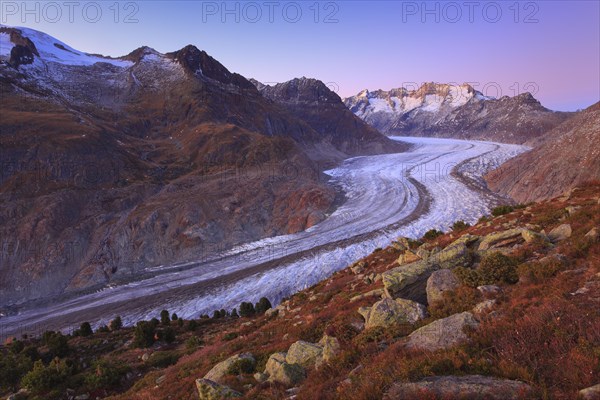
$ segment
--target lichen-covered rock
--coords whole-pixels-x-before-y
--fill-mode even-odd
[[[429,275],[435,270],[439,268],[435,265],[422,260],[413,263],[394,268],[383,273],[382,278],[386,295],[391,298],[399,297],[403,288],[418,282],[421,279],[426,280]],[[426,277],[422,278],[426,273]]]
[[[273,382],[278,382],[286,386],[293,386],[298,384],[305,379],[306,375],[304,368],[297,364],[290,364],[286,362],[286,353],[273,353],[267,361],[264,373],[268,376],[268,381]]]
[[[254,366],[256,362],[252,354],[248,353],[243,353],[232,356],[225,360],[215,365],[203,378],[218,383],[225,377],[232,366],[241,360],[246,360]]]
[[[452,246],[458,244],[464,244],[467,246],[469,246],[480,240],[480,236],[468,234],[465,234],[456,240],[452,243],[449,245]]]
[[[584,237],[592,242],[597,242],[600,237],[600,233],[597,227],[595,227],[586,233]]]
[[[378,288],[380,289],[375,289],[365,293],[360,294],[355,296],[350,299],[350,302],[354,302],[368,297],[381,297],[384,293],[384,289]]]
[[[578,392],[579,398],[583,400],[600,400],[600,384],[598,384],[593,386],[583,389]]]
[[[548,238],[540,233],[535,232],[528,229],[523,229],[521,233],[522,238],[526,241],[524,242],[530,243],[536,241],[543,241],[547,242]]]
[[[288,350],[286,357],[286,362],[290,364],[297,364],[305,368],[309,368],[315,366],[322,357],[323,353],[323,347],[316,344],[303,341],[298,341],[293,343]]]
[[[322,355],[322,362],[328,362],[339,353],[340,347],[339,341],[335,337],[324,335],[318,343],[323,348]]]
[[[463,312],[463,313],[455,314],[449,317],[437,320],[414,331],[408,337],[407,347],[411,348],[415,348],[432,351],[451,347],[467,340],[467,336],[463,330],[467,327],[476,328],[478,324],[471,312]]]
[[[491,300],[486,300],[477,304],[473,309],[473,313],[477,315],[482,314],[486,314],[492,311],[497,302],[496,301],[495,299],[489,299]]]
[[[430,256],[427,261],[430,264],[436,264],[436,269],[452,269],[458,267],[467,267],[472,261],[472,254],[467,245],[468,241],[464,239],[465,235],[442,250]]]
[[[228,387],[207,379],[196,379],[196,385],[199,395],[199,400],[218,400],[232,398],[237,398],[242,397],[242,394]]]
[[[514,229],[492,233],[485,236],[479,245],[478,250],[483,252],[492,248],[506,246],[521,242],[525,240],[522,233],[524,229],[520,228],[516,228]]]
[[[484,297],[494,297],[498,295],[502,292],[502,288],[500,286],[494,285],[481,285],[483,286],[478,286],[477,289]]]
[[[364,307],[358,310],[365,319],[365,328],[382,327],[386,327],[400,323],[414,323],[426,316],[426,309],[423,305],[413,301],[404,299],[394,299],[386,298],[377,302],[370,308]]]
[[[442,300],[445,292],[454,290],[460,286],[461,282],[451,270],[447,269],[441,269],[433,272],[427,281],[426,291],[428,304],[432,304]]]
[[[553,229],[549,232],[548,237],[552,242],[556,242],[564,240],[572,236],[572,229],[570,224],[563,224]]]
[[[384,397],[384,400],[399,400],[425,398],[448,399],[515,400],[520,400],[531,399],[534,394],[532,387],[523,382],[476,375],[469,375],[465,376],[441,376],[429,377],[417,382],[400,382],[393,384]]]
[[[420,257],[416,254],[410,250],[406,250],[404,253],[399,256],[398,261],[397,259],[398,264],[402,265],[412,263],[421,259],[423,257]]]
[[[359,261],[352,265],[350,268],[353,274],[357,275],[362,273],[365,269],[367,265],[368,264],[364,261]]]

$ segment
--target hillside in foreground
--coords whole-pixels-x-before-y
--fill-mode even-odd
[[[140,321],[136,327],[121,327],[115,322],[92,333],[86,324],[70,335],[45,332],[41,338],[21,338],[6,342],[0,352],[0,396],[21,390],[9,399],[211,399],[233,397],[252,399],[519,399],[595,399],[599,396],[600,356],[600,181],[582,186],[549,201],[514,207],[499,207],[472,227],[457,222],[450,233],[431,231],[418,241],[401,238],[318,284],[291,297],[272,309],[265,298],[255,306],[247,303],[232,312],[221,310],[198,320],[180,320],[165,311],[160,321]]]

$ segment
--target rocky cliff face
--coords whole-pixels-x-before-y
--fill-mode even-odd
[[[568,118],[572,114],[551,111],[542,106],[529,92],[511,98],[507,96],[497,99],[486,97],[469,85],[453,85],[428,83],[423,85],[417,90],[410,91],[404,88],[371,92],[364,90],[357,95],[344,100],[347,107],[356,115],[385,134],[390,135],[449,137],[468,139],[481,139],[520,144],[540,136]]]
[[[386,141],[384,137],[357,138],[351,153],[339,142],[331,141],[307,123],[261,95],[254,85],[238,74],[232,73],[212,57],[192,46],[164,55],[146,46],[118,59],[82,53],[43,33],[29,29],[1,27],[0,86],[3,95],[0,125],[1,156],[0,195],[0,304],[7,305],[105,285],[116,280],[130,280],[154,266],[187,260],[200,260],[236,244],[263,237],[300,231],[320,221],[334,200],[334,192],[323,183],[319,161],[335,162],[352,154],[371,151],[369,140]]]
[[[486,178],[489,186],[494,190],[507,195],[522,203],[548,199],[559,195],[565,191],[587,181],[600,179],[600,103],[597,103],[560,125],[532,143],[535,146],[533,150],[508,161],[500,168],[490,173]]]

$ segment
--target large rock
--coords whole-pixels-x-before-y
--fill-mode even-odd
[[[552,242],[556,242],[564,240],[572,236],[572,229],[570,224],[563,224],[553,229],[549,232],[548,237]]]
[[[199,395],[199,400],[217,400],[231,398],[237,398],[242,397],[242,394],[228,387],[207,379],[196,379],[196,385]]]
[[[386,327],[400,323],[414,323],[426,316],[426,308],[422,305],[414,301],[403,299],[394,299],[386,298],[377,302],[371,307],[362,307],[358,310],[365,319],[365,328],[382,327]]]
[[[486,235],[483,239],[479,245],[478,250],[481,251],[485,251],[494,248],[512,245],[518,243],[522,242],[525,240],[523,236],[523,228],[516,228],[505,231],[496,232]]]
[[[413,295],[418,296],[420,293],[421,286],[423,290],[426,284],[426,280],[432,272],[439,268],[434,264],[430,264],[426,261],[421,260],[416,262],[391,269],[382,274],[382,279],[386,296],[392,298],[396,298],[403,294],[403,290],[406,288],[410,289],[410,286],[414,285],[417,289]],[[403,297],[406,297],[417,300],[405,294]]]
[[[535,242],[533,241],[538,241],[547,242],[548,238],[544,235],[527,229],[523,229],[521,233],[522,238],[528,243]]]
[[[285,361],[289,364],[297,364],[305,368],[309,368],[314,366],[321,360],[323,353],[323,347],[319,345],[303,341],[298,341],[293,343],[288,350]]]
[[[393,384],[384,397],[385,400],[398,400],[427,398],[448,399],[491,400],[520,400],[532,398],[533,394],[533,389],[527,384],[519,381],[509,380],[477,375],[469,375],[465,376],[441,376],[429,377],[417,382],[401,382]]]
[[[441,269],[433,272],[427,281],[426,291],[427,295],[427,300],[430,305],[443,299],[443,295],[445,292],[454,290],[461,285],[460,281],[450,269]]]
[[[402,265],[412,263],[417,261],[423,258],[413,252],[414,251],[407,250],[404,253],[399,256],[398,261],[397,259],[398,264]]]
[[[267,361],[264,373],[268,376],[268,381],[273,382],[278,382],[286,386],[293,386],[298,384],[305,379],[306,375],[304,368],[297,364],[290,364],[286,362],[286,353],[273,353]]]
[[[598,384],[591,387],[580,390],[578,394],[580,399],[585,400],[600,400],[600,384]]]
[[[382,274],[382,278],[386,295],[391,298],[396,298],[400,297],[416,301],[422,303],[426,301],[426,283],[431,273],[439,269],[452,269],[461,266],[468,266],[472,260],[472,254],[468,245],[477,240],[477,236],[465,235],[444,249],[430,255],[427,259],[400,266],[387,271]]]
[[[460,266],[465,267],[471,263],[472,259],[472,254],[468,247],[471,242],[477,236],[465,235],[442,250],[430,256],[427,260],[429,264],[434,264],[438,267],[434,269],[452,269]]]
[[[410,348],[415,348],[433,351],[440,349],[448,348],[458,344],[468,339],[463,329],[469,327],[476,328],[478,324],[471,312],[463,312],[463,313],[455,314],[449,317],[437,320],[416,330],[409,335],[407,345]]]
[[[328,362],[339,353],[340,347],[339,341],[335,337],[324,335],[320,341],[319,340],[319,345],[321,345],[323,349],[322,354],[322,362]]]
[[[256,362],[252,354],[248,353],[243,353],[232,356],[225,360],[215,365],[203,378],[215,382],[220,383],[223,377],[227,376],[231,367],[242,360],[248,360],[244,362],[249,362],[254,366]]]

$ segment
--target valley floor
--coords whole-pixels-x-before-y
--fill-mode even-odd
[[[399,236],[418,238],[431,228],[446,230],[456,221],[474,222],[500,201],[490,193],[478,189],[476,184],[485,173],[527,149],[522,146],[475,141],[423,138],[398,138],[394,139],[411,143],[413,147],[410,152],[347,159],[341,166],[327,172],[346,193],[347,201],[323,222],[301,233],[271,238],[237,247],[217,258],[205,259],[192,263],[148,268],[149,278],[113,287],[48,306],[24,311],[17,315],[0,319],[0,337],[31,333],[38,334],[48,329],[67,329],[77,326],[83,321],[89,321],[98,326],[106,323],[116,315],[121,315],[126,324],[150,318],[166,305],[181,317],[190,318],[222,308],[230,309],[245,301],[255,301],[264,296],[276,304],[289,295],[315,284],[379,247],[384,247]]]

